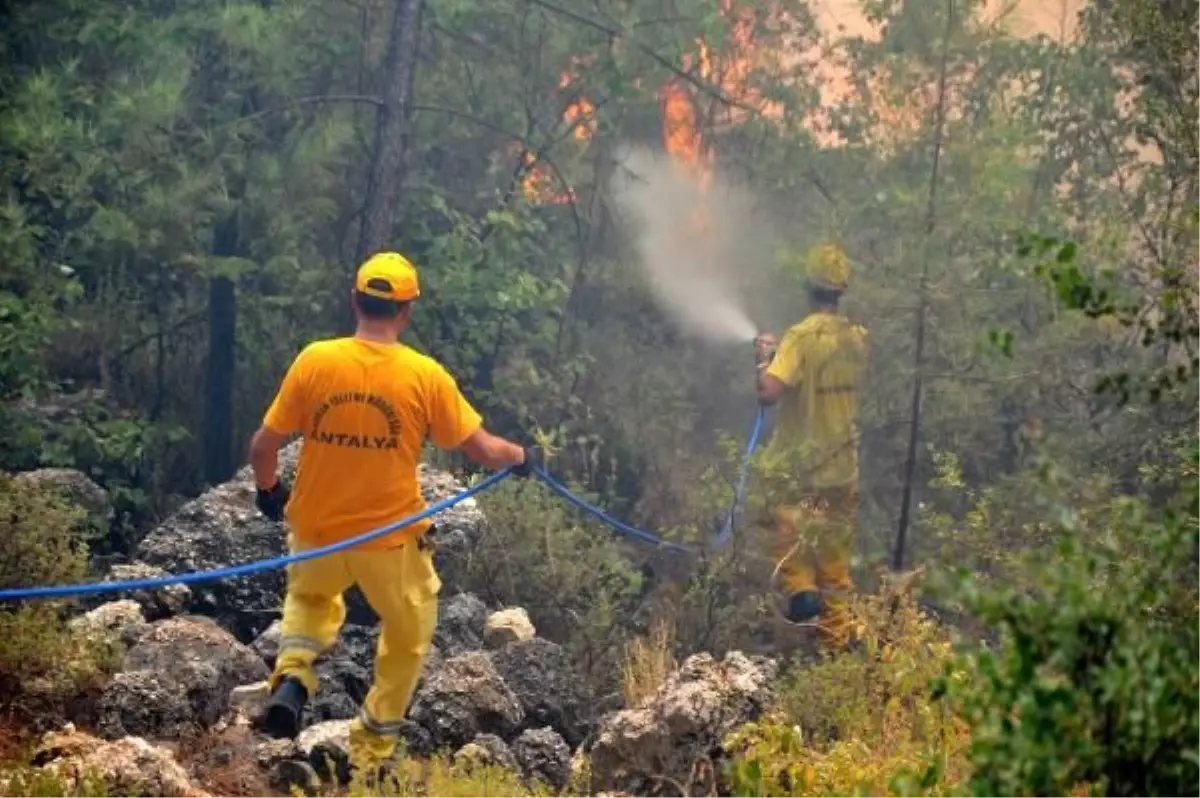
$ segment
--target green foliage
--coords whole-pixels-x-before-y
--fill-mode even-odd
[[[1025,591],[1004,586],[982,587],[963,574],[965,604],[985,623],[1002,633],[999,648],[966,658],[960,664],[976,676],[943,685],[972,727],[970,756],[974,769],[971,785],[976,794],[1040,795],[1068,793],[1083,787],[1101,794],[1124,795],[1182,794],[1194,791],[1200,777],[1196,749],[1200,728],[1194,700],[1200,687],[1200,636],[1198,632],[1196,494],[1194,488],[1186,502],[1157,511],[1130,497],[1114,501],[1103,528],[1085,536],[1080,528],[1062,528],[1059,557],[1044,560]]]
[[[966,724],[930,691],[930,685],[952,661],[952,648],[941,626],[918,608],[908,586],[900,582],[885,594],[861,596],[852,612],[861,647],[853,651],[828,654],[816,663],[795,665],[782,675],[776,704],[766,718],[738,729],[724,744],[733,755],[727,771],[731,794],[749,796],[815,795],[944,795],[957,793],[965,776]]]
[[[615,690],[620,680],[621,643],[636,629],[637,612],[643,590],[641,576],[608,531],[592,523],[581,524],[564,505],[539,484],[509,481],[479,500],[488,520],[487,533],[466,557],[462,573],[451,570],[443,578],[452,578],[494,606],[524,606],[540,635],[565,645],[590,685],[597,690]]]
[[[115,648],[104,635],[79,634],[66,627],[60,602],[31,602],[0,607],[0,695],[8,702],[22,695],[56,703],[67,701],[111,663]],[[87,550],[75,532],[81,513],[51,492],[15,485],[10,476],[0,476],[0,588],[79,582],[86,577]]]
[[[470,798],[477,796],[549,796],[555,793],[539,782],[528,784],[519,776],[502,767],[472,761],[454,762],[447,758],[438,756],[423,762],[403,757],[381,778],[369,781],[359,776],[350,784],[346,794],[352,796],[440,796]]]
[[[150,422],[116,408],[100,393],[83,392],[71,395],[46,393],[36,402],[28,401],[0,409],[0,428],[11,443],[0,456],[0,468],[17,471],[47,467],[78,469],[104,488],[116,510],[112,527],[100,530],[88,541],[93,553],[129,550],[136,541],[136,531],[159,515],[158,501],[174,464],[173,452],[188,438],[186,431],[173,425]]]
[[[100,776],[89,774],[77,779],[68,779],[62,775],[49,771],[20,764],[11,764],[0,763],[0,788],[5,796],[21,797],[62,796],[66,798],[107,798],[111,793],[107,784]]]

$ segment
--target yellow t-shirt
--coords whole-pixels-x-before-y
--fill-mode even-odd
[[[858,440],[857,419],[860,388],[866,362],[866,329],[837,314],[817,311],[787,331],[767,372],[784,383],[788,388],[780,401],[777,425],[765,456],[766,464],[786,472],[782,475],[788,484],[801,489],[851,486],[858,481]]]
[[[341,338],[312,342],[294,360],[262,424],[282,436],[299,432],[304,436],[296,480],[285,512],[294,534],[308,545],[323,545],[360,534],[420,512],[425,506],[416,473],[422,446],[427,437],[443,450],[458,447],[481,426],[481,417],[460,392],[453,378],[440,364],[400,343],[384,344],[353,338]],[[363,548],[382,549],[424,533],[432,522],[426,520],[364,544]]]

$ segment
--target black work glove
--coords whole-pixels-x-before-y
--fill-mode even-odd
[[[290,492],[283,480],[277,480],[274,486],[269,489],[258,488],[256,492],[256,504],[259,510],[269,519],[277,523],[284,519],[284,509],[290,496]]]
[[[529,476],[535,469],[540,468],[544,465],[544,454],[542,448],[538,446],[532,446],[524,448],[524,461],[520,464],[512,467],[512,472],[516,475],[523,478]]]

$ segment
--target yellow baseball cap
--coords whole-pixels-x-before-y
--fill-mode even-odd
[[[359,267],[356,277],[355,288],[360,293],[379,298],[400,302],[411,301],[420,295],[418,276],[415,268],[408,259],[396,252],[381,252],[372,256]]]

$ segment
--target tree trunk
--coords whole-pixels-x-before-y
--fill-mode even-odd
[[[368,180],[363,218],[354,267],[371,255],[387,247],[396,217],[408,145],[408,121],[417,62],[423,0],[395,0],[393,24],[384,66],[383,104],[377,116],[372,159]]]
[[[949,41],[954,28],[954,0],[947,0],[947,18],[940,63],[931,173],[927,201],[924,250],[918,288],[919,298],[915,328],[914,374],[907,451],[903,471],[903,489],[897,535],[892,557],[892,570],[898,572],[904,569],[908,533],[911,521],[911,513],[922,412],[925,350],[927,330],[928,300],[928,277],[931,241],[937,221],[937,193],[946,117],[947,68]]]
[[[234,379],[236,348],[236,319],[237,315],[235,282],[229,277],[215,276],[209,280],[209,332],[204,431],[205,479],[210,484],[218,484],[227,480],[232,476],[236,466],[233,450],[234,404]],[[230,257],[237,254],[237,223],[235,213],[218,223],[214,233],[212,252],[215,256]]]

